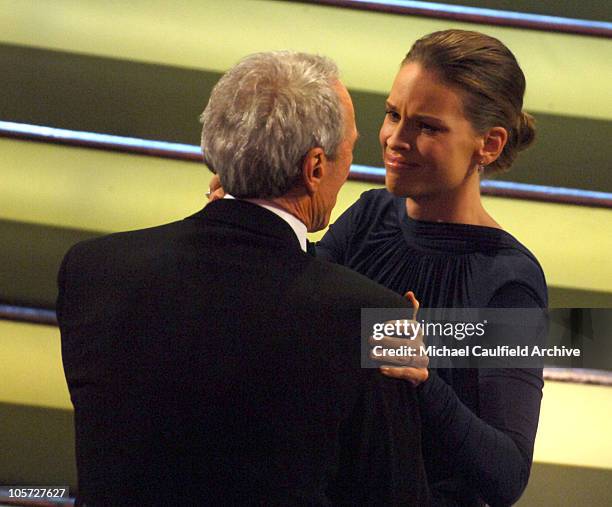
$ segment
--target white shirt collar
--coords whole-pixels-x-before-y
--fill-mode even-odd
[[[298,238],[302,251],[307,252],[307,226],[294,216],[278,206],[271,202],[263,199],[242,199],[244,200],[265,208],[278,216],[288,223]],[[223,198],[230,199],[237,199],[229,194],[225,194]]]

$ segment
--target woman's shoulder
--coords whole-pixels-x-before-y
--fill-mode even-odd
[[[372,253],[372,248],[397,248],[399,243],[394,240],[400,227],[398,211],[403,200],[390,194],[385,188],[368,190],[362,193],[358,200],[342,213],[329,228],[322,239],[317,245],[317,254],[328,260],[356,268],[355,263],[370,257]],[[384,245],[380,246],[382,238]]]
[[[403,199],[396,197],[391,194],[384,188],[380,189],[373,189],[363,192],[357,200],[343,212],[339,218],[335,223],[330,225],[330,230],[337,230],[341,229],[351,235],[357,234],[361,237],[370,230],[377,230],[386,229],[389,227],[397,227],[399,222],[397,212],[399,204]]]
[[[515,273],[520,274],[522,273],[538,277],[544,278],[544,273],[541,265],[536,256],[527,247],[511,234],[506,232],[505,248],[501,250],[503,254],[499,256],[499,260],[503,264],[504,268],[508,269]]]
[[[385,188],[369,189],[362,193],[356,202],[348,208],[347,213],[350,217],[350,221],[353,225],[353,230],[362,233],[373,228],[377,230],[398,227],[400,222],[398,210],[405,210],[404,198],[397,197],[390,193]]]
[[[393,206],[397,202],[399,198],[388,192],[387,188],[375,188],[363,192],[358,199],[352,206],[353,207],[365,212],[370,213]]]
[[[504,239],[503,246],[493,258],[492,262],[493,276],[496,280],[495,286],[497,291],[499,291],[510,286],[516,289],[521,288],[535,294],[540,301],[545,305],[547,302],[547,289],[546,278],[542,267],[536,256],[529,249],[510,233],[506,232]]]

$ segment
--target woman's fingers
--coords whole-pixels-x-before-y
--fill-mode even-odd
[[[396,367],[384,366],[380,368],[381,373],[386,376],[403,380],[410,382],[412,385],[417,386],[428,379],[429,373],[427,368],[403,367]]]
[[[420,352],[409,357],[403,356],[398,357],[388,356],[383,360],[388,363],[397,364],[400,366],[384,366],[380,367],[381,373],[388,377],[395,378],[407,381],[416,386],[426,381],[429,375],[428,368],[429,360],[427,355],[423,353],[423,336],[422,332],[417,332],[412,338],[412,347]],[[382,341],[378,339],[378,344],[391,348],[397,349],[407,344],[405,339],[399,340],[396,338],[385,336]],[[411,303],[413,307],[413,314],[412,321],[416,325],[417,315],[420,306],[419,302],[412,291],[407,291],[405,296]],[[381,360],[380,356],[373,359]],[[370,340],[371,345],[374,340]]]
[[[221,184],[219,176],[215,174],[210,181],[209,186],[209,190],[206,194],[208,198],[209,202],[215,201],[215,200],[224,198],[225,192]]]
[[[408,299],[411,303],[413,307],[413,319],[411,319],[416,321],[417,317],[417,315],[420,305],[419,301],[416,298],[413,292],[411,291],[407,291],[404,297]]]
[[[374,334],[369,336],[368,343],[371,348],[369,358],[383,364],[388,363],[399,366],[426,368],[429,364],[429,359],[425,351],[422,324],[412,320],[396,320],[384,322],[382,328]]]
[[[429,359],[427,355],[418,353],[418,349],[412,354],[401,353],[396,355],[390,354],[381,354],[379,350],[372,349],[369,354],[370,359],[379,363],[383,363],[387,365],[391,364],[400,367],[427,368],[429,364]]]
[[[381,344],[382,340],[386,346],[398,345],[406,344],[407,340],[412,341],[414,345],[419,345],[423,343],[423,329],[421,324],[413,320],[401,319],[387,321],[383,323],[379,323],[380,327],[374,334],[369,336],[369,344],[374,345]]]

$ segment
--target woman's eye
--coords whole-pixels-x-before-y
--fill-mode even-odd
[[[386,112],[385,113],[388,118],[393,121],[399,121],[400,117],[400,116],[396,111],[389,109],[388,109],[384,111]]]
[[[440,129],[430,124],[422,122],[420,122],[419,125],[420,130],[421,130],[427,133],[434,133],[439,131]]]

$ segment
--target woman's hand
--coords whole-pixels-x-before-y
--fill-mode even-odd
[[[394,378],[405,380],[411,383],[415,387],[427,380],[429,376],[428,368],[427,367],[429,362],[428,357],[424,354],[420,354],[415,358],[408,358],[413,366],[383,366],[379,368],[383,375]],[[418,310],[420,305],[413,292],[409,291],[404,295],[413,304],[413,317],[412,321],[416,322]],[[422,331],[412,341],[414,346],[420,350],[424,344]],[[389,340],[393,340],[391,337]]]
[[[384,366],[379,368],[383,375],[394,378],[405,380],[409,382],[415,387],[424,382],[428,379],[429,373],[427,368],[403,367],[394,367]]]
[[[215,174],[212,178],[209,184],[209,190],[206,194],[210,203],[218,199],[222,199],[225,195],[225,192],[221,184],[219,176]]]

